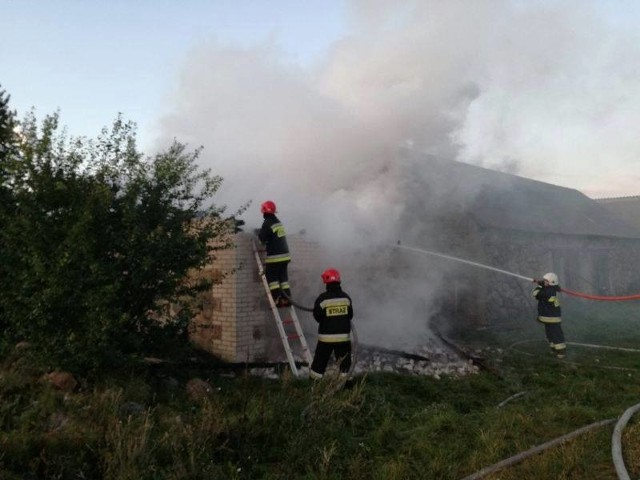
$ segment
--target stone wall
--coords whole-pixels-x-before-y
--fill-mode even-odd
[[[434,250],[531,278],[539,278],[548,272],[558,273],[561,286],[580,292],[602,295],[626,295],[640,292],[640,239],[630,239],[610,237],[551,234],[473,227],[471,221],[470,226],[463,229],[439,225],[443,241],[433,246]],[[537,304],[531,295],[534,285],[526,280],[481,268],[464,265],[448,274],[443,283],[441,291],[443,323],[456,327],[483,326],[506,322],[517,322],[534,318]]]
[[[483,233],[484,254],[487,264],[529,277],[539,278],[547,272],[554,272],[559,275],[560,285],[575,291],[603,295],[622,295],[640,292],[640,271],[637,267],[640,263],[640,240],[596,237],[544,234],[534,234],[523,232],[502,232],[496,230]],[[487,283],[493,287],[487,290],[487,316],[491,322],[510,321],[533,318],[536,313],[536,303],[531,294],[534,286],[523,280],[497,273],[487,272]]]

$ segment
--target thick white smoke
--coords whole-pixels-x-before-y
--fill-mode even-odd
[[[415,0],[360,0],[350,2],[351,28],[313,67],[303,68],[287,61],[287,56],[269,41],[252,49],[236,49],[213,42],[196,48],[186,61],[162,128],[165,137],[205,146],[202,162],[226,179],[219,199],[232,209],[251,199],[255,203],[245,217],[250,228],[260,224],[259,203],[267,198],[275,201],[291,234],[304,228],[310,237],[341,250],[364,244],[371,245],[395,242],[403,225],[398,220],[421,212],[407,212],[406,185],[408,168],[420,170],[420,158],[456,159],[578,189],[592,195],[633,194],[640,179],[640,137],[635,133],[640,117],[640,34],[612,22],[602,2],[583,0],[557,2],[505,0],[467,1]]]
[[[313,206],[337,195],[344,212],[346,196],[356,213],[378,198],[395,203],[399,198],[392,173],[398,149],[407,147],[442,158],[455,158],[586,191],[591,194],[632,193],[640,177],[640,163],[636,156],[640,143],[634,129],[640,119],[640,35],[607,22],[600,2],[570,1],[565,2],[493,0],[475,2],[397,1],[351,1],[352,33],[338,41],[317,65],[306,69],[287,62],[286,55],[269,41],[253,49],[235,49],[214,43],[198,47],[185,62],[182,77],[171,103],[171,113],[163,121],[164,135],[206,146],[203,161],[227,179],[226,197],[231,205],[250,199],[272,198],[299,207],[288,211],[293,216],[313,198]],[[308,209],[300,218],[308,218]]]

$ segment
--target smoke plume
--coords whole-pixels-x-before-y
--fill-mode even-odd
[[[429,211],[414,211],[407,192],[419,191],[415,183],[429,178],[426,159],[458,160],[578,189],[595,196],[623,192],[630,195],[640,179],[637,155],[640,144],[635,128],[640,122],[640,37],[597,1],[491,0],[469,2],[430,0],[356,0],[349,2],[350,31],[310,68],[292,63],[270,38],[254,48],[235,48],[213,42],[196,47],[183,64],[182,75],[169,103],[171,112],[162,120],[163,135],[205,147],[201,163],[226,179],[219,199],[232,209],[252,199],[255,205],[244,215],[249,227],[260,225],[259,203],[267,198],[275,201],[290,234],[304,228],[309,236],[336,252],[364,251],[375,262],[375,247],[403,240],[423,244],[429,233],[406,222],[411,218],[417,223]],[[379,282],[404,294],[389,295],[384,304],[364,292],[360,299],[381,322],[393,325],[400,316],[409,317],[419,326],[431,314],[429,294],[438,274],[423,275],[423,266],[409,264],[403,273],[391,273],[398,282]],[[420,297],[420,303],[403,310],[408,296]],[[445,194],[453,185],[430,185]]]

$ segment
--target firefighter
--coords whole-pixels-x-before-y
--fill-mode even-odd
[[[545,333],[552,352],[558,358],[564,358],[566,351],[566,345],[563,331],[561,325],[561,310],[559,296],[561,289],[559,285],[558,276],[554,273],[546,273],[541,280],[534,280],[537,285],[533,291],[533,295],[538,302],[538,312],[537,321],[541,322],[545,327]]]
[[[261,211],[264,217],[264,221],[258,235],[259,239],[266,247],[265,274],[273,300],[278,307],[283,307],[290,306],[290,285],[288,279],[288,265],[291,259],[286,238],[286,233],[284,227],[276,215],[276,206],[273,201],[267,200],[261,204]]]
[[[351,355],[351,341],[350,336],[353,311],[351,299],[347,293],[342,290],[340,273],[334,269],[328,269],[321,274],[322,282],[326,285],[326,291],[320,294],[314,304],[313,315],[318,324],[318,339],[314,357],[310,370],[310,378],[319,379],[323,377],[328,363],[333,352],[338,363],[341,374],[350,383]]]

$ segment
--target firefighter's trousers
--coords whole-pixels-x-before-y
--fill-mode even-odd
[[[342,375],[348,375],[351,367],[351,341],[337,342],[330,342],[318,341],[315,352],[314,358],[311,367],[310,376],[313,378],[321,378],[324,374],[332,353],[335,355],[336,360],[339,364],[339,368]]]
[[[547,322],[539,320],[545,327],[545,334],[551,350],[554,354],[561,358],[565,356],[566,350],[566,345],[565,338],[560,321],[554,322]]]
[[[282,261],[284,262],[265,263],[265,276],[268,283],[271,294],[274,300],[278,298],[283,291],[287,296],[291,297],[290,287],[288,279],[288,267],[289,261]]]

